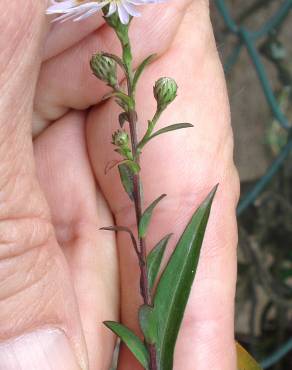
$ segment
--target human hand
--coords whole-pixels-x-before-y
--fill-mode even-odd
[[[104,25],[100,15],[79,23],[55,24],[47,36],[40,73],[40,49],[46,29],[43,1],[28,1],[24,8],[4,0],[1,24],[8,24],[1,36],[2,47],[0,80],[2,88],[0,130],[2,164],[0,168],[1,204],[0,210],[1,258],[0,334],[3,343],[0,348],[0,369],[73,369],[78,368],[63,337],[57,336],[58,331],[45,332],[45,328],[61,328],[80,365],[85,366],[89,357],[90,369],[108,369],[115,339],[100,322],[118,319],[118,287],[116,249],[119,253],[121,288],[121,313],[123,322],[132,328],[136,328],[136,311],[139,300],[138,274],[135,258],[124,235],[119,235],[117,248],[113,235],[99,231],[98,227],[112,225],[112,213],[118,224],[131,225],[133,216],[114,170],[105,176],[104,167],[113,157],[110,137],[116,126],[118,112],[112,102],[98,105],[107,89],[91,75],[88,64],[91,54],[99,50],[116,51],[113,32]],[[169,135],[150,144],[142,154],[146,204],[165,191],[169,198],[157,209],[150,232],[156,239],[147,241],[150,246],[166,233],[173,232],[179,235],[196,207],[214,185],[219,182],[220,188],[215,201],[194,287],[177,347],[175,369],[209,368],[227,370],[235,370],[235,357],[233,345],[233,302],[234,298],[236,233],[235,212],[239,182],[232,161],[232,136],[224,80],[212,34],[206,1],[174,0],[166,4],[145,8],[142,19],[132,24],[136,64],[149,54],[159,51],[160,56],[148,69],[138,91],[140,122],[146,122],[154,109],[143,90],[150,91],[155,80],[163,74],[173,76],[180,85],[179,98],[161,120],[166,123],[188,121],[196,124],[194,129]],[[125,369],[136,366],[128,352],[122,350],[120,368]],[[21,341],[11,340],[23,334],[30,334]],[[31,126],[36,137],[32,146]],[[34,98],[35,108],[33,121],[31,115]],[[38,329],[38,335],[32,333]]]

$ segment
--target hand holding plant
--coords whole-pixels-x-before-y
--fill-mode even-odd
[[[99,323],[108,319],[118,321],[115,270],[115,249],[119,252],[121,284],[121,322],[138,334],[137,314],[141,301],[139,290],[140,269],[126,233],[118,233],[118,249],[114,242],[112,233],[97,231],[98,227],[113,225],[108,208],[103,200],[104,195],[117,224],[129,227],[135,232],[135,212],[131,211],[132,203],[120,184],[117,168],[104,172],[110,160],[120,160],[119,154],[114,154],[110,136],[119,128],[117,118],[121,110],[112,99],[101,100],[111,91],[90,74],[88,62],[93,53],[105,51],[122,56],[113,31],[103,24],[99,13],[81,22],[67,22],[53,27],[47,38],[42,67],[36,90],[32,89],[31,78],[38,78],[38,45],[43,44],[39,33],[43,20],[44,4],[33,2],[34,8],[15,9],[10,2],[2,14],[11,14],[12,35],[19,37],[21,47],[6,66],[10,76],[14,75],[21,54],[22,79],[14,80],[14,100],[21,94],[27,108],[31,107],[35,96],[33,131],[39,135],[34,142],[35,156],[28,150],[27,156],[22,155],[22,169],[36,161],[41,190],[30,190],[29,195],[38,211],[34,215],[44,214],[49,205],[50,215],[46,217],[52,222],[59,245],[46,242],[41,251],[54,251],[54,264],[47,263],[46,278],[47,286],[56,288],[36,290],[37,286],[27,287],[25,303],[18,294],[9,305],[9,311],[17,315],[21,303],[23,307],[21,325],[12,333],[12,327],[6,331],[8,337],[27,333],[28,321],[32,330],[49,325],[58,314],[59,321],[55,326],[62,327],[80,364],[86,366],[86,353],[81,331],[85,336],[90,368],[107,369],[113,346],[113,335]],[[142,150],[140,167],[144,188],[145,209],[162,193],[168,195],[154,211],[147,238],[149,249],[170,232],[174,234],[169,241],[167,259],[192,215],[214,184],[220,183],[208,227],[194,286],[176,348],[174,369],[208,368],[230,370],[235,366],[233,335],[233,305],[235,278],[235,256],[236,234],[234,211],[237,197],[237,179],[232,160],[232,143],[224,81],[211,31],[206,3],[180,0],[144,8],[142,18],[135,20],[131,26],[134,71],[148,55],[158,52],[158,56],[150,64],[137,85],[136,100],[139,117],[139,139],[147,130],[147,121],[155,114],[156,104],[152,91],[154,82],[164,75],[173,77],[179,86],[178,97],[162,115],[156,130],[178,122],[192,123],[195,127],[167,133],[150,141]],[[45,358],[57,369],[71,368],[63,347],[59,345],[60,362],[52,355]],[[120,368],[137,368],[137,361],[127,349],[122,349]],[[20,194],[12,208],[26,209],[28,194],[21,175]],[[16,137],[20,137],[19,130],[31,126],[30,114],[22,114]],[[23,134],[21,142],[14,140],[8,151],[28,148],[22,144],[30,137]],[[42,258],[35,261],[32,271],[42,273],[46,254],[41,253]],[[50,302],[45,311],[31,311],[36,300],[42,308],[42,302]],[[81,326],[77,314],[70,284],[74,286],[81,319]],[[26,357],[29,368],[33,368],[34,356]],[[41,202],[37,191],[45,194],[47,205]],[[98,191],[94,185],[91,168],[98,183]],[[31,258],[31,253],[25,253],[23,263]],[[27,26],[20,27],[20,20],[27,19]],[[118,75],[119,84],[125,89],[125,84]],[[66,258],[61,257],[60,244],[64,250]],[[13,121],[2,113],[6,123]],[[17,271],[23,269],[22,263],[17,263]],[[19,116],[11,112],[15,122]],[[1,313],[0,322],[6,322]],[[59,366],[62,358],[65,364]]]
[[[166,133],[192,127],[191,123],[178,123],[167,126],[159,130],[155,130],[160,117],[177,96],[178,87],[176,81],[171,78],[163,77],[156,81],[153,91],[157,105],[153,118],[148,120],[148,128],[139,140],[139,117],[136,108],[136,89],[144,70],[156,55],[150,55],[138,66],[136,71],[133,70],[133,57],[131,43],[129,36],[129,27],[133,16],[139,16],[135,6],[157,1],[120,1],[110,0],[104,1],[78,3],[66,2],[55,4],[48,9],[48,13],[65,13],[55,19],[62,21],[72,18],[77,21],[85,18],[102,9],[107,23],[114,31],[121,45],[122,57],[105,52],[99,52],[92,57],[90,63],[92,71],[97,78],[107,84],[113,90],[103,99],[115,98],[116,102],[122,109],[119,115],[119,124],[121,129],[114,132],[112,136],[112,143],[115,147],[115,151],[121,156],[120,160],[111,161],[106,168],[106,172],[117,166],[119,170],[120,180],[134,207],[136,216],[136,228],[135,232],[123,225],[105,227],[101,230],[127,232],[133,248],[137,256],[137,263],[140,268],[140,290],[144,304],[139,309],[139,324],[144,336],[144,344],[138,336],[125,326],[116,322],[105,322],[106,326],[119,336],[143,367],[148,370],[171,370],[173,366],[173,358],[176,341],[197,268],[201,248],[215,192],[215,189],[195,213],[180,239],[161,277],[157,283],[162,260],[171,234],[165,236],[153,249],[148,255],[146,246],[149,227],[153,212],[165,195],[161,195],[145,209],[143,199],[143,185],[141,179],[141,171],[140,160],[143,149],[153,139]],[[118,67],[123,74],[126,82],[126,88],[121,87],[118,81],[117,73]],[[128,125],[129,133],[124,129]]]

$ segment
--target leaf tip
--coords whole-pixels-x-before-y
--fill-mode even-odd
[[[103,227],[98,229],[101,231],[113,231],[108,227]]]
[[[106,327],[110,329],[112,324],[115,322],[112,321],[103,321],[103,323]]]
[[[220,185],[218,182],[212,189],[208,197],[208,199],[213,201],[214,198],[217,192]]]

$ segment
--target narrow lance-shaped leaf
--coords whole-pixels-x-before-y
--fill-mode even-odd
[[[102,55],[113,60],[126,72],[125,65],[123,63],[122,59],[116,55],[110,53],[104,52],[102,52]]]
[[[237,357],[237,369],[240,370],[262,370],[262,368],[260,366],[244,348],[238,343],[236,343]]]
[[[186,128],[191,128],[195,126],[189,123],[177,123],[179,124],[174,124],[163,128],[155,132],[151,135],[150,139],[152,139],[155,137],[165,133],[169,132]]]
[[[133,174],[136,174],[140,172],[140,168],[139,164],[132,160],[126,160],[122,162],[124,163],[122,164],[124,164],[131,170]]]
[[[216,192],[217,186],[198,209],[193,216],[181,237],[164,271],[158,284],[154,301],[154,316],[158,326],[159,330],[157,345],[159,368],[161,370],[173,370],[173,358],[174,350],[178,334],[197,268],[201,248],[210,212],[211,206]]]
[[[119,323],[110,321],[107,321],[103,323],[120,338],[126,345],[143,367],[148,370],[149,368],[149,357],[148,352],[145,346],[141,340],[131,331],[126,327]]]
[[[120,164],[118,167],[120,175],[121,181],[125,190],[132,201],[134,200],[134,192],[133,177],[134,175],[131,169],[125,164]]]
[[[158,332],[157,323],[153,315],[153,307],[151,307],[147,305],[143,305],[140,307],[139,314],[139,321],[140,327],[144,335],[144,337],[147,343],[151,344],[155,344],[157,341]]]
[[[128,109],[133,109],[134,107],[134,103],[133,99],[121,91],[113,91],[103,96],[102,101],[103,101],[107,100],[112,97],[116,97],[117,99],[118,104],[124,108],[124,107]]]
[[[137,83],[143,72],[147,65],[155,58],[156,54],[151,54],[153,55],[148,56],[139,66],[136,71],[133,80],[133,90],[135,90]]]
[[[128,233],[130,237],[134,248],[137,255],[139,256],[139,254],[138,245],[135,237],[133,233],[128,227],[120,226],[112,226],[108,227],[104,227],[100,228],[100,230],[107,231],[123,232],[127,232]]]
[[[154,285],[159,271],[163,256],[164,255],[167,244],[172,234],[169,234],[162,239],[152,250],[147,257],[147,264],[148,278],[149,290],[152,291]]]
[[[123,128],[123,127],[126,121],[127,123],[129,120],[128,114],[126,112],[122,112],[119,116],[119,123],[121,128]]]
[[[153,133],[147,137],[147,135],[143,138],[139,144],[139,148],[140,150],[151,140],[156,137],[165,133],[182,129],[194,127],[192,124],[188,123],[177,123],[179,124],[174,124],[163,128]]]
[[[154,209],[157,205],[166,195],[167,194],[163,194],[152,203],[144,212],[141,218],[139,225],[139,236],[140,238],[144,238],[146,235],[151,219]]]
[[[105,174],[107,174],[110,170],[119,165],[126,165],[133,174],[136,174],[140,172],[140,167],[137,163],[130,159],[125,159],[127,160],[115,160],[108,163],[105,169]],[[125,155],[126,152],[124,152],[119,148],[115,150],[118,153],[122,155]]]

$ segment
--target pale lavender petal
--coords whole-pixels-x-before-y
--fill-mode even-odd
[[[162,3],[168,1],[166,0],[127,0],[128,2],[133,4],[136,5],[144,5],[149,4]]]
[[[59,16],[52,20],[52,23],[58,22],[62,23],[68,20],[72,19],[77,16],[76,15],[75,13],[71,14],[73,13],[67,13],[63,14]]]
[[[135,8],[135,6],[127,1],[123,1],[122,3],[124,7],[128,13],[130,15],[135,17],[139,17],[141,15]]]
[[[117,9],[117,6],[115,2],[111,2],[109,8],[109,10],[106,16],[108,17],[115,13]]]
[[[162,3],[168,0],[112,0],[86,1],[82,3],[77,0],[67,0],[61,1],[51,0],[50,3],[51,4],[46,11],[47,14],[62,14],[53,20],[53,22],[58,21],[64,22],[69,19],[74,19],[74,21],[78,21],[86,18],[92,15],[103,8],[104,6],[109,5],[109,10],[107,16],[114,14],[117,10],[120,19],[123,24],[129,24],[130,16],[137,17],[141,15],[134,6],[139,5]]]
[[[129,15],[127,11],[123,5],[124,4],[120,4],[116,5],[118,6],[118,11],[119,17],[122,23],[124,24],[128,24],[129,22]]]
[[[101,9],[98,7],[94,8],[93,8],[76,18],[74,18],[74,21],[79,21],[85,19],[98,12]]]
[[[67,0],[60,3],[61,2],[56,2],[52,3],[55,5],[50,6],[46,11],[47,14],[63,13],[65,9],[66,10],[69,9],[75,6],[76,6],[76,4],[75,0]]]

